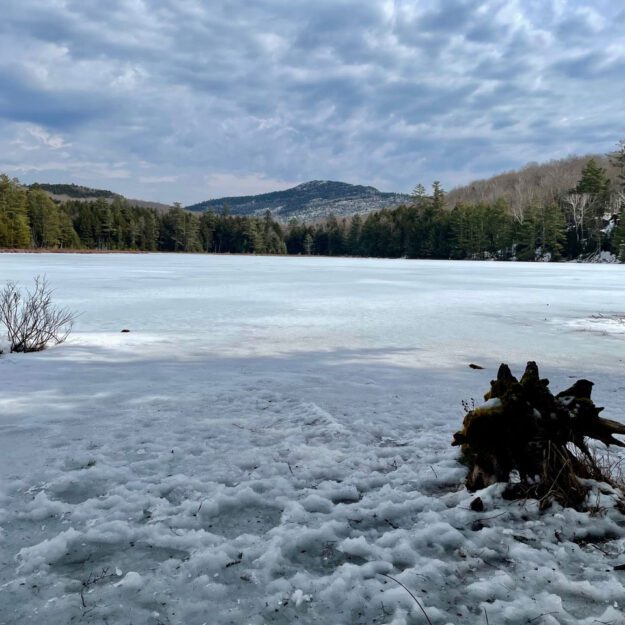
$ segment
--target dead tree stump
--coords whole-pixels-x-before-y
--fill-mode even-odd
[[[582,379],[555,396],[550,392],[548,379],[540,379],[538,368],[535,362],[529,362],[520,381],[515,378],[506,364],[500,366],[496,380],[491,381],[491,390],[485,394],[486,403],[468,412],[465,416],[462,429],[454,435],[452,445],[461,445],[463,459],[470,468],[465,484],[469,490],[474,491],[497,482],[509,482],[503,496],[512,499],[529,497],[538,499],[542,509],[555,500],[563,505],[583,509],[588,489],[580,479],[591,479],[612,483],[611,477],[602,470],[585,442],[588,438],[600,441],[606,445],[625,446],[614,434],[625,435],[625,425],[598,416],[603,408],[595,406],[591,398],[592,382]],[[517,471],[519,479],[510,484],[510,474]]]

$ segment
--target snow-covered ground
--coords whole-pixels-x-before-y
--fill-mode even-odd
[[[0,625],[92,623],[114,625],[324,624],[415,625],[427,622],[410,589],[433,624],[623,624],[625,572],[613,568],[625,562],[625,518],[614,510],[611,494],[600,492],[596,517],[556,508],[541,516],[534,502],[502,503],[496,486],[479,493],[487,506],[482,514],[468,509],[473,496],[460,486],[465,472],[449,442],[463,419],[462,400],[480,399],[501,360],[518,373],[528,359],[536,359],[555,390],[567,387],[575,376],[595,380],[595,399],[609,418],[625,421],[625,335],[619,318],[625,311],[625,266],[161,255],[0,255],[0,282],[11,279],[26,283],[43,272],[56,289],[56,300],[82,313],[68,343],[40,354],[0,356]]]

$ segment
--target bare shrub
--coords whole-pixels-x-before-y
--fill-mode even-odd
[[[34,352],[43,350],[50,344],[56,345],[65,341],[71,331],[76,315],[67,309],[55,306],[52,302],[53,291],[50,287],[45,277],[37,276],[34,280],[34,289],[22,291],[15,282],[8,282],[0,292],[0,322],[6,327],[8,340],[11,352]]]

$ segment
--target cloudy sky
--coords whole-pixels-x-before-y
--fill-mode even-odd
[[[0,21],[0,170],[27,182],[74,182],[118,191],[132,197],[188,204],[212,197],[266,192],[312,179],[331,179],[377,186],[383,190],[409,191],[418,183],[440,179],[446,188],[534,161],[542,161],[575,153],[604,152],[625,136],[625,7],[611,0],[3,0]]]

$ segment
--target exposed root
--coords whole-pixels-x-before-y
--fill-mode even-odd
[[[548,388],[549,380],[540,379],[537,364],[529,361],[520,382],[515,378],[506,364],[500,366],[496,380],[491,381],[491,389],[485,396],[486,404],[471,409],[465,416],[462,429],[454,435],[452,445],[462,445],[462,460],[469,468],[466,484],[468,489],[474,491],[497,482],[509,482],[511,473],[518,473],[518,479],[506,488],[503,497],[511,499],[533,498],[538,500],[543,511],[553,501],[578,509],[588,509],[587,498],[589,488],[583,480],[605,482],[623,491],[622,459],[600,454],[589,449],[587,439],[593,439],[608,445],[625,446],[615,435],[625,435],[625,425],[599,416],[603,408],[597,407],[591,399],[592,382],[583,379],[554,396]]]

